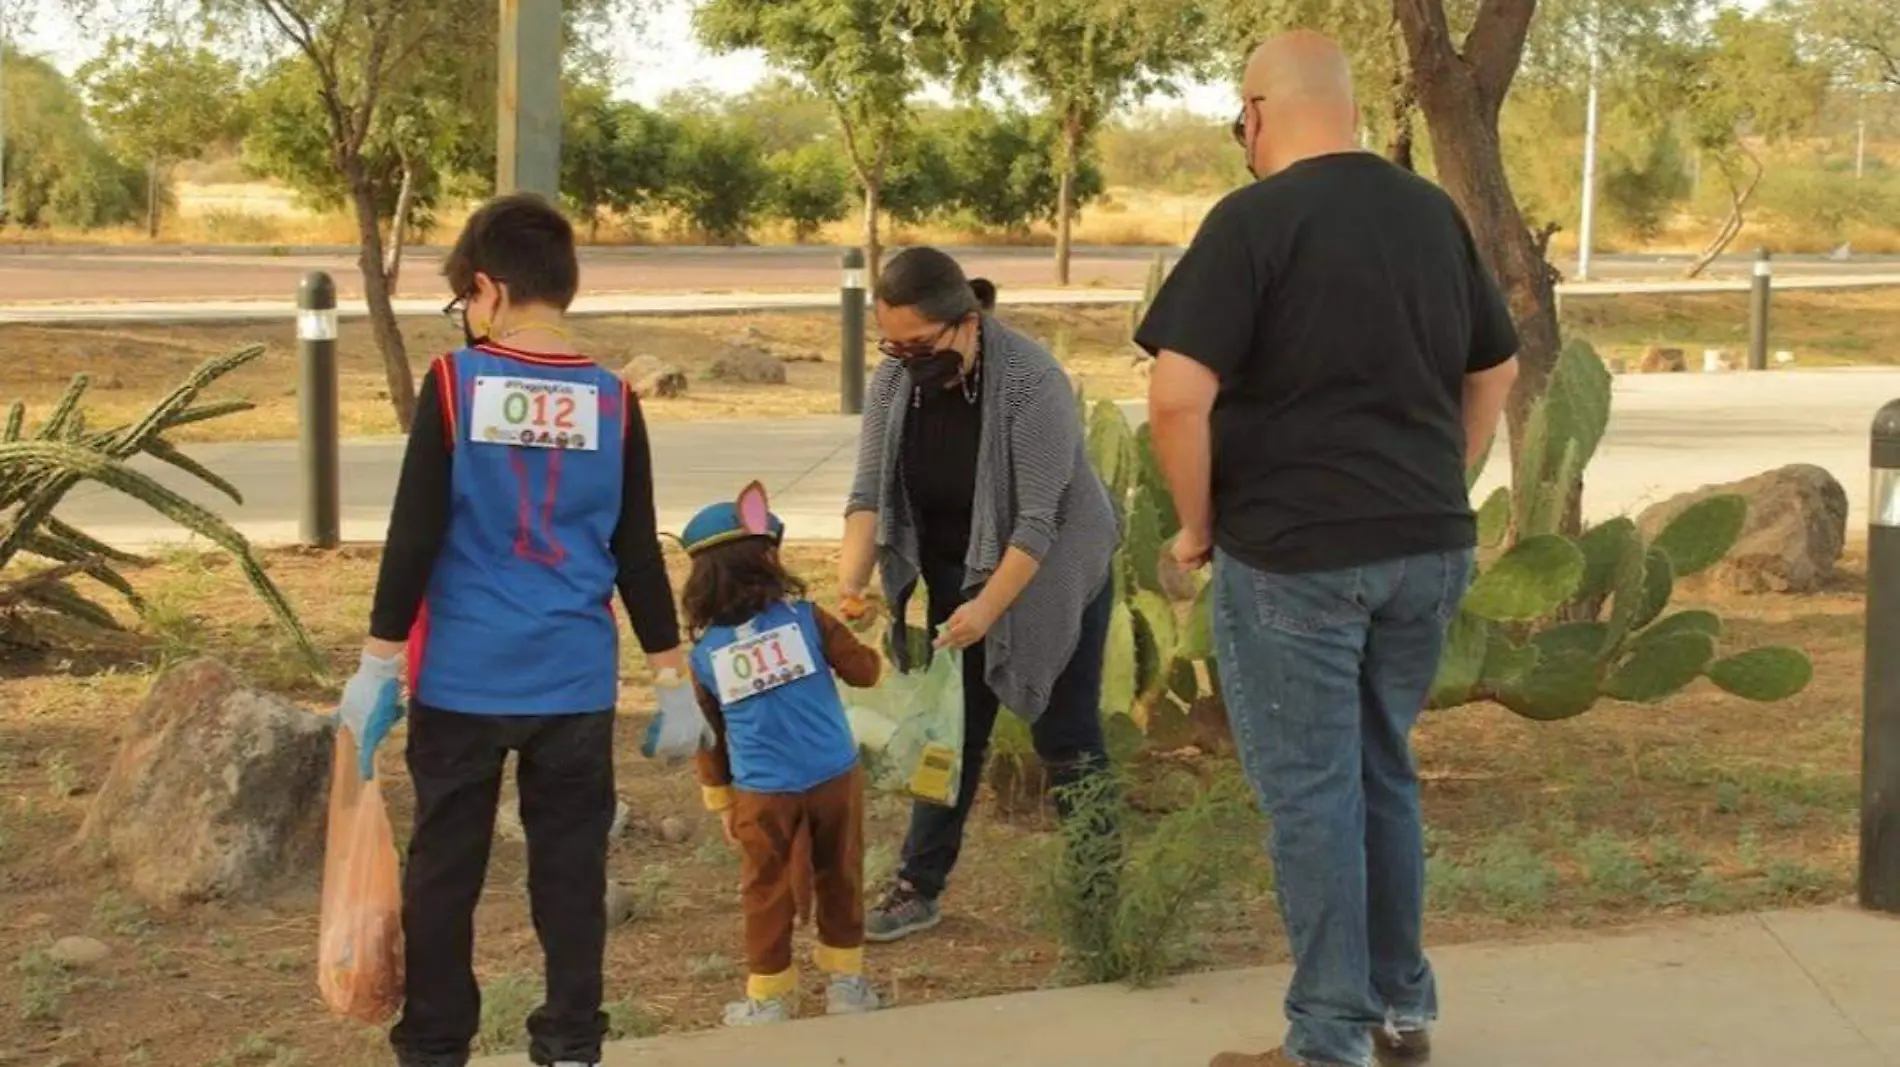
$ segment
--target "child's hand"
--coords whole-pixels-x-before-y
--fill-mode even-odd
[[[736,814],[735,809],[729,807],[719,812],[724,836],[728,844],[738,847],[739,842],[736,830]]]

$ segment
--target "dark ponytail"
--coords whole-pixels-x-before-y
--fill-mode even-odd
[[[991,312],[995,310],[997,299],[997,288],[995,284],[986,278],[975,278],[970,281],[970,287],[976,296],[979,304],[984,312]]]

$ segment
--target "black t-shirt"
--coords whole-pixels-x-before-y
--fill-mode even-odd
[[[971,382],[968,393],[961,384],[946,388],[910,389],[912,407],[905,415],[903,450],[903,481],[919,530],[920,550],[926,565],[962,565],[968,553],[982,421],[980,380]]]
[[[1442,189],[1374,155],[1352,152],[1308,160],[1229,196],[1215,208],[1158,295],[1136,338],[1148,352],[1174,351],[1217,372],[1221,385],[1213,416],[1213,492],[1217,545],[1245,563],[1272,573],[1331,570],[1474,545],[1475,525],[1464,481],[1463,381],[1466,375],[1498,366],[1515,354],[1518,343],[1508,309],[1479,257],[1464,219]]]

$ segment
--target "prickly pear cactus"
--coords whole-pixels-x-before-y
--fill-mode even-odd
[[[1547,390],[1528,422],[1511,488],[1496,489],[1478,507],[1478,539],[1485,562],[1453,621],[1429,704],[1440,709],[1489,700],[1533,720],[1555,721],[1583,714],[1605,699],[1642,703],[1664,701],[1701,677],[1743,699],[1768,702],[1790,698],[1809,684],[1813,669],[1804,653],[1788,648],[1764,648],[1723,655],[1723,622],[1706,610],[1667,613],[1675,582],[1713,567],[1731,551],[1746,520],[1746,501],[1734,496],[1710,498],[1682,512],[1649,543],[1626,517],[1580,530],[1565,530],[1565,518],[1608,428],[1611,377],[1587,342],[1566,344]],[[1219,698],[1219,674],[1212,633],[1212,592],[1204,575],[1186,574],[1163,557],[1179,525],[1146,428],[1132,430],[1118,405],[1102,402],[1082,408],[1091,457],[1123,518],[1125,536],[1114,565],[1118,600],[1110,633],[1102,710],[1118,736],[1169,737],[1198,705]],[[1474,486],[1484,470],[1482,461],[1468,475]],[[1159,270],[1151,273],[1150,298],[1159,285]]]
[[[1136,335],[1159,293],[1167,274],[1167,269],[1164,257],[1158,253],[1152,260],[1144,282],[1143,294],[1139,303],[1131,307],[1127,335],[1129,345],[1137,351],[1136,361],[1148,360],[1147,353],[1136,345]]]
[[[1430,703],[1440,708],[1493,700],[1528,718],[1550,722],[1583,714],[1604,698],[1640,703],[1662,702],[1703,676],[1736,696],[1759,701],[1785,700],[1807,686],[1813,672],[1805,655],[1792,649],[1767,648],[1721,657],[1722,621],[1710,612],[1694,611],[1665,616],[1676,580],[1702,572],[1725,557],[1739,538],[1746,518],[1746,501],[1736,496],[1713,497],[1683,512],[1647,544],[1631,520],[1620,518],[1571,534],[1562,529],[1569,502],[1581,491],[1583,471],[1600,446],[1609,418],[1610,377],[1589,344],[1577,340],[1565,345],[1548,390],[1528,420],[1511,488],[1496,490],[1478,510],[1479,543],[1484,554],[1497,553],[1475,580],[1452,625]]]

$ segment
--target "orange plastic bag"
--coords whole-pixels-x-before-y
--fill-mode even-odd
[[[390,1019],[402,1001],[403,959],[399,865],[392,829],[378,781],[363,782],[359,774],[356,746],[347,729],[339,727],[332,776],[321,905],[318,984],[325,1004],[334,1012],[373,1025]]]

